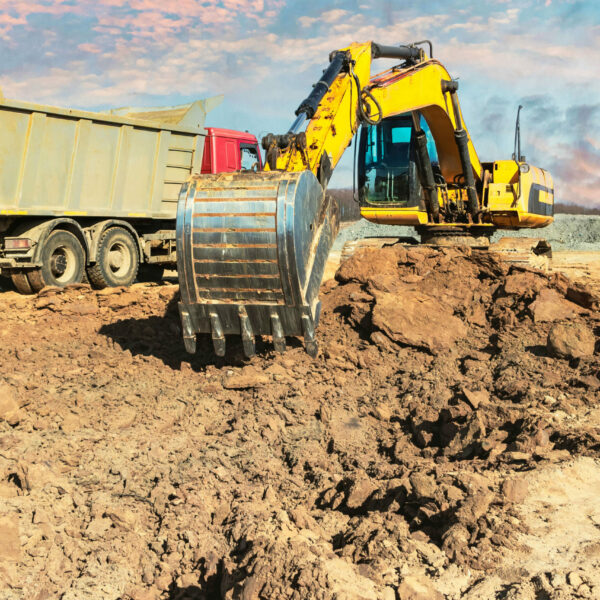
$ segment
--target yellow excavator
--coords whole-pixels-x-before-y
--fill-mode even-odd
[[[195,176],[182,187],[177,213],[177,251],[181,296],[179,307],[186,350],[195,353],[197,333],[210,333],[217,356],[225,355],[225,335],[240,334],[246,355],[255,353],[255,335],[271,335],[276,351],[285,351],[285,336],[303,336],[307,352],[313,356],[319,351],[315,335],[320,309],[318,294],[327,257],[337,233],[337,206],[325,191],[332,172],[357,133],[355,165],[358,197],[362,217],[376,223],[414,226],[425,243],[437,237],[489,237],[497,229],[541,228],[553,222],[553,179],[547,171],[528,164],[520,151],[520,136],[516,135],[513,159],[481,163],[465,126],[457,95],[458,83],[433,56],[431,43],[427,40],[404,46],[384,46],[373,42],[356,43],[330,54],[330,64],[296,112],[296,119],[287,134],[267,136],[261,141],[266,152],[266,171]],[[371,77],[371,62],[378,58],[398,59],[400,64]]]

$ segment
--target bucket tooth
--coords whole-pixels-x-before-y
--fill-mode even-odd
[[[225,356],[226,342],[220,318],[216,312],[211,312],[209,313],[211,328],[211,332],[215,354],[221,357]]]
[[[239,312],[241,334],[244,352],[247,357],[251,357],[255,355],[255,339],[247,312],[244,306],[239,306]]]
[[[180,314],[182,326],[182,331],[185,349],[188,353],[193,354],[196,352],[196,342],[197,336],[191,320],[191,317],[187,309],[180,302],[178,306]]]
[[[307,354],[313,358],[317,357],[318,351],[318,344],[316,340],[314,324],[309,314],[303,314],[302,317],[302,324],[305,347]]]
[[[275,312],[271,312],[271,325],[274,348],[279,353],[284,353],[286,350],[286,343],[282,325],[279,315]]]

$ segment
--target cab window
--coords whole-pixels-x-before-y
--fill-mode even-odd
[[[260,165],[258,155],[258,151],[256,145],[244,144],[240,144],[241,166],[241,171],[250,170],[258,170]]]
[[[405,207],[419,206],[422,193],[417,170],[416,150],[414,140],[412,119],[410,115],[400,115],[385,119],[376,125],[364,127],[361,133],[359,152],[358,175],[359,195],[361,204],[377,204],[382,203]],[[427,135],[429,156],[432,162],[437,161],[437,153],[434,141],[425,120],[421,117],[421,126]]]

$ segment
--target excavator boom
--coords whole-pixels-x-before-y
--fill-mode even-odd
[[[315,333],[320,311],[318,293],[326,261],[337,232],[337,207],[325,192],[333,170],[359,130],[357,174],[361,216],[376,222],[418,226],[422,232],[457,230],[492,233],[496,227],[514,228],[543,226],[552,221],[553,192],[551,175],[520,160],[481,163],[464,123],[457,94],[458,86],[441,63],[431,57],[431,44],[426,41],[407,46],[393,47],[367,42],[331,52],[329,66],[296,111],[296,119],[286,134],[265,136],[266,172],[194,176],[181,190],[177,218],[177,250],[181,295],[180,312],[187,351],[195,352],[197,333],[210,333],[217,355],[225,355],[225,335],[240,334],[246,354],[253,355],[255,335],[271,335],[277,351],[285,350],[285,336],[303,336],[308,354],[317,355]],[[372,77],[371,62],[379,57],[401,60],[399,65]],[[422,49],[428,43],[429,56]]]

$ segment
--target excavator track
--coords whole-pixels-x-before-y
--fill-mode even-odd
[[[338,230],[337,204],[323,190],[315,176],[310,172],[276,172],[199,175],[183,186],[178,205],[177,228],[177,250],[181,297],[179,306],[186,350],[195,353],[197,333],[210,333],[217,356],[225,356],[227,335],[240,335],[246,356],[255,354],[255,335],[272,335],[275,350],[285,351],[285,336],[303,336],[307,352],[314,357],[318,351],[315,333],[320,311],[318,293],[328,255]]]

